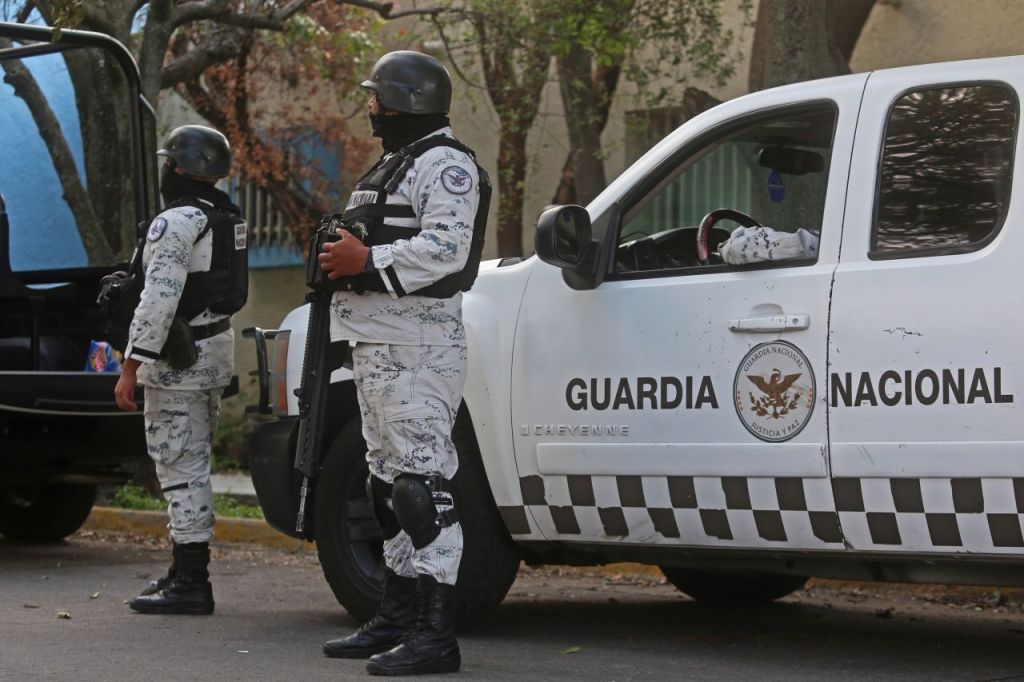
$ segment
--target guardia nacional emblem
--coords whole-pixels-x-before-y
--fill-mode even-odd
[[[734,403],[739,418],[749,432],[759,439],[768,442],[783,442],[796,436],[807,424],[813,411],[815,399],[815,379],[810,363],[802,351],[793,344],[783,341],[773,341],[755,346],[745,355],[738,368],[734,381]]]

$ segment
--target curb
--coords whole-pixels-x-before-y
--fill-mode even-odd
[[[160,539],[168,539],[168,519],[165,511],[146,511],[96,506],[83,526],[82,530],[120,532]],[[316,552],[315,543],[302,541],[279,532],[263,520],[219,517],[215,521],[214,541],[259,545],[283,548],[295,552]],[[623,575],[636,576],[661,580],[662,575],[659,569],[653,566],[631,563],[615,563],[589,567],[585,569],[612,576]]]
[[[168,539],[168,518],[166,512],[134,510],[96,506],[82,528],[86,530],[123,532],[162,539]],[[217,541],[234,543],[257,544],[288,549],[292,551],[315,551],[315,545],[280,533],[263,520],[222,517],[218,517],[215,522],[214,535]]]

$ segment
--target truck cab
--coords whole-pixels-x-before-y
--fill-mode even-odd
[[[1022,375],[1016,349],[1024,332],[1024,313],[1007,304],[1024,243],[1011,225],[1023,219],[1013,199],[1024,58],[1013,57],[902,68],[802,83],[739,97],[692,118],[655,146],[586,207],[551,207],[539,218],[535,256],[519,262],[487,262],[464,302],[470,361],[463,414],[455,429],[471,471],[460,488],[497,513],[466,531],[466,552],[498,535],[517,555],[537,564],[636,561],[660,566],[671,583],[700,600],[773,599],[799,588],[808,577],[1017,585],[1024,554],[1024,428],[1016,420]],[[306,325],[300,308],[261,347],[266,356],[264,420],[253,443],[266,459],[289,456],[287,437],[270,446],[266,433],[286,433]],[[372,516],[357,517],[359,494],[350,489],[332,515],[355,521],[320,525],[317,537],[342,527],[331,547],[373,546]],[[344,370],[336,370],[338,429],[323,464],[326,473],[335,458],[362,458],[357,438]],[[505,565],[488,574],[470,560],[459,574],[467,605],[489,605],[469,597],[476,585],[511,585]],[[345,553],[321,554],[327,576],[373,569],[370,552],[340,568]],[[773,249],[770,234],[814,234],[813,248],[797,255]],[[751,228],[750,251],[740,264],[723,259],[724,245]],[[317,503],[346,489],[344,482],[323,477]],[[348,607],[356,582],[331,581],[337,596]],[[281,496],[257,485],[261,499]]]

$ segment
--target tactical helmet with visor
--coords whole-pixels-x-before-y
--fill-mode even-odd
[[[220,178],[229,175],[232,159],[230,145],[226,137],[217,130],[202,125],[186,125],[174,129],[168,136],[162,148],[157,151],[157,155],[166,157],[171,160],[181,173],[202,178]]]
[[[448,71],[439,61],[428,55],[413,51],[403,50],[386,53],[375,64],[368,79],[360,86],[375,93],[379,102],[386,110],[411,114],[449,113],[452,93],[452,82]]]

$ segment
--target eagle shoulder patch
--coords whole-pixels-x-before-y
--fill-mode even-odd
[[[459,166],[452,165],[445,168],[441,174],[442,185],[450,192],[454,194],[465,194],[472,188],[473,184],[472,177],[468,171]]]
[[[168,225],[167,220],[161,217],[157,217],[152,222],[149,227],[147,234],[147,240],[153,242],[159,240],[163,235]]]

